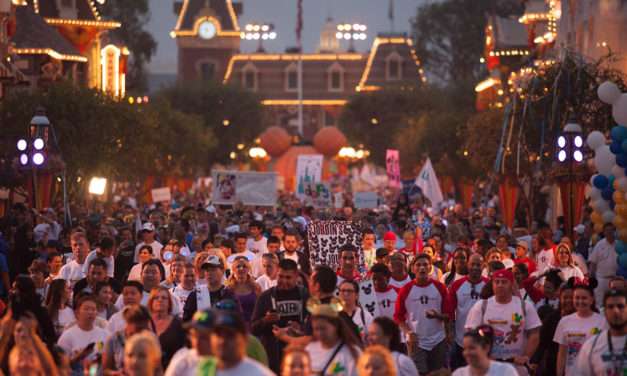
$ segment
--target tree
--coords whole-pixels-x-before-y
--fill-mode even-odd
[[[142,92],[147,89],[146,64],[149,63],[157,48],[157,43],[150,33],[145,28],[150,19],[149,5],[147,0],[108,0],[101,7],[102,14],[107,18],[121,22],[121,27],[108,32],[111,38],[115,41],[124,43],[130,51],[129,67],[126,80],[128,91],[137,91]]]
[[[232,151],[236,151],[239,144],[250,146],[263,130],[262,123],[262,109],[259,99],[250,92],[234,86],[225,86],[218,83],[204,82],[202,83],[182,83],[163,90],[156,95],[168,101],[174,109],[190,114],[194,114],[200,117],[205,128],[211,131],[217,138],[217,145],[208,158],[208,162],[229,162],[229,155]]]

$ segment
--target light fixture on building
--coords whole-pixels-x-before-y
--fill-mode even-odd
[[[274,24],[270,23],[248,23],[244,28],[244,30],[240,34],[241,39],[251,41],[253,40],[258,41],[258,45],[257,52],[265,52],[263,45],[263,41],[272,40],[276,39],[277,35]]]

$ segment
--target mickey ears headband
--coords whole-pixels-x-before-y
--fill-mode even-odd
[[[322,316],[332,318],[337,318],[340,312],[344,310],[343,304],[338,298],[333,297],[330,302],[326,304],[322,304],[318,298],[312,298],[308,299],[306,306],[307,310],[314,316]]]

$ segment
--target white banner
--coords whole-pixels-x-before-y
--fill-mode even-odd
[[[151,190],[152,201],[155,203],[162,202],[170,202],[171,200],[171,191],[169,187],[163,187],[159,188],[156,188]]]
[[[296,180],[297,184],[296,191],[296,195],[301,199],[305,194],[305,189],[308,184],[321,182],[322,176],[322,170],[323,156],[318,154],[314,155],[300,155],[297,160],[296,175]]]
[[[277,174],[273,172],[251,172],[229,171],[212,171],[212,178],[213,183],[212,200],[213,204],[224,205],[230,205],[240,201],[245,205],[268,206],[275,206],[277,199]]]
[[[440,188],[439,183],[431,162],[428,157],[420,173],[415,181],[415,185],[421,189],[424,196],[429,199],[432,208],[438,208],[438,205],[444,200],[443,195]]]

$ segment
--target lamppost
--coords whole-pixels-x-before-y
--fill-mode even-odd
[[[577,204],[575,201],[577,193],[577,187],[575,183],[577,173],[576,168],[580,166],[584,159],[584,143],[581,126],[573,120],[569,120],[565,126],[563,131],[558,135],[556,145],[556,156],[559,167],[554,175],[560,183],[560,191],[562,202],[564,208],[565,230],[566,234],[572,238],[573,229],[575,225]]]
[[[242,31],[240,34],[241,39],[246,40],[258,40],[258,45],[257,52],[265,52],[263,45],[263,41],[268,40],[273,40],[277,38],[277,33],[275,32],[275,28],[274,24],[270,23],[250,23],[245,26],[245,31]]]
[[[349,41],[349,45],[348,52],[355,52],[354,41],[365,40],[367,39],[367,33],[366,35],[367,26],[363,24],[351,24],[345,23],[347,24],[338,24],[337,27],[336,38],[339,40],[345,40]]]

